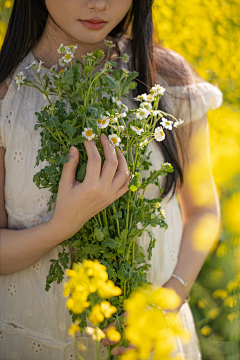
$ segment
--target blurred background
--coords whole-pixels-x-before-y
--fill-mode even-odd
[[[195,320],[203,356],[203,360],[240,360],[240,235],[240,64],[240,5],[239,0],[154,0],[154,17],[156,40],[168,48],[175,50],[187,59],[195,68],[202,78],[217,86],[223,93],[224,99],[222,108],[208,112],[212,169],[221,202],[222,220],[219,236],[200,273],[191,293],[191,299],[190,303]],[[13,0],[0,0],[0,46],[1,46],[13,4]]]

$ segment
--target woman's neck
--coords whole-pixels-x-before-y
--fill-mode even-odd
[[[108,50],[104,42],[104,38],[101,42],[94,44],[78,43],[75,39],[68,36],[60,29],[56,29],[48,20],[46,26],[42,36],[36,45],[32,50],[34,57],[39,61],[44,61],[44,67],[49,68],[54,65],[58,64],[58,71],[62,70],[58,62],[61,56],[56,52],[62,42],[64,46],[73,44],[74,45],[79,45],[75,53],[75,58],[82,60],[81,59],[82,55],[92,52],[98,48],[104,51],[106,58]],[[117,56],[120,56],[120,53],[116,39],[109,36],[107,36],[106,40],[112,40],[116,47],[111,48],[110,59]],[[100,68],[104,67],[104,62],[100,62]],[[119,62],[118,58],[115,62]]]

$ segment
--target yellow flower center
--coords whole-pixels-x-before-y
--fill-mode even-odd
[[[164,131],[162,129],[160,132],[163,137],[164,135]]]
[[[49,92],[47,91],[46,90],[45,94],[48,98],[49,95]]]
[[[100,118],[98,121],[99,125],[100,124],[102,123],[102,119]]]
[[[65,57],[66,60],[69,60],[71,58],[71,54],[67,54]]]
[[[92,136],[93,133],[92,130],[88,130],[86,133],[86,137],[87,135],[88,137]]]
[[[22,75],[19,75],[18,78],[19,83],[22,79]]]
[[[135,127],[136,130],[140,130],[140,128],[139,127]]]
[[[59,73],[59,75],[65,71],[63,70],[62,69]]]
[[[115,138],[113,138],[111,139],[114,144],[118,143],[117,142],[117,139]]]
[[[75,46],[73,45],[69,45],[68,48],[71,49]]]
[[[102,122],[102,124],[105,124],[107,122],[106,119],[103,119]]]

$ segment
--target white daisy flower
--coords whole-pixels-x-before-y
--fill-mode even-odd
[[[121,131],[124,131],[125,130],[125,126],[124,125],[120,125],[119,127]]]
[[[154,134],[155,136],[155,140],[159,142],[164,140],[165,138],[165,134],[161,126],[156,128]]]
[[[67,52],[62,58],[63,63],[67,64],[68,63],[71,61],[74,56],[75,55],[71,52]]]
[[[59,64],[61,67],[65,67],[67,65],[63,62],[62,58],[60,59],[59,60]]]
[[[64,47],[63,44],[60,44],[59,49],[58,47],[57,52],[60,54],[64,54],[66,51],[65,45]]]
[[[151,110],[149,111],[151,115],[156,116],[161,115],[161,114],[160,110]]]
[[[98,118],[97,125],[99,128],[106,128],[109,124],[110,118],[108,117],[103,117],[99,119]]]
[[[141,142],[139,146],[141,147],[139,148],[142,148],[148,144],[148,140],[146,139],[142,142]]]
[[[126,112],[122,112],[124,113],[121,113],[117,115],[119,117],[117,118],[122,118],[127,117],[127,116]]]
[[[116,97],[113,97],[111,98],[113,103],[116,103],[118,107],[121,107],[123,105],[121,101]]]
[[[152,106],[151,103],[147,102],[142,102],[140,105],[141,108],[144,108],[149,111],[152,110]]]
[[[177,121],[176,120],[173,126],[177,128],[179,126],[184,123],[184,121],[180,119]]]
[[[56,64],[52,66],[51,66],[50,70],[53,71],[55,71],[56,73],[57,68],[57,64]]]
[[[111,134],[113,135],[109,135],[108,137],[110,141],[111,141],[114,146],[114,147],[118,147],[120,145],[121,139],[115,134]]]
[[[48,99],[51,100],[51,96],[49,95],[49,91],[47,90],[44,94],[43,92],[43,96],[46,101]]]
[[[36,64],[34,60],[29,66],[24,69],[28,69],[31,68]]]
[[[15,77],[16,83],[18,86],[18,90],[20,90],[20,86],[23,82],[24,78],[25,79],[27,78],[25,77],[23,72],[19,72],[17,77]]]
[[[116,47],[115,43],[114,45],[113,42],[114,41],[107,40],[105,39],[104,41],[105,45],[109,47],[110,48]]]
[[[84,128],[84,131],[82,133],[82,137],[83,135],[86,139],[90,141],[90,140],[94,139],[96,135],[93,133],[93,129],[91,128]]]
[[[123,62],[128,63],[130,58],[128,54],[126,53],[125,52],[122,58]]]
[[[139,135],[141,135],[141,134],[144,130],[145,129],[141,129],[138,127],[130,125],[131,129]]]
[[[163,217],[164,219],[166,214],[165,210],[162,209],[160,212]]]
[[[148,95],[145,93],[140,95],[139,95],[135,98],[133,99],[136,101],[143,101],[144,100],[145,102],[145,97]]]
[[[78,46],[76,45],[69,45],[65,47],[66,50],[71,52],[75,53],[76,50]]]
[[[125,154],[126,152],[126,150],[125,152],[123,148],[126,146],[124,144],[120,144],[119,146],[121,153]]]
[[[154,97],[153,95],[149,94],[143,94],[143,100],[147,102],[153,102],[155,98]]]
[[[158,209],[161,205],[158,201],[155,205],[155,208]]]
[[[155,96],[160,95],[164,95],[164,94],[166,90],[166,89],[158,84],[154,84],[156,85],[150,89],[150,94],[154,95]]]
[[[136,115],[136,118],[142,120],[148,118],[149,114],[149,110],[148,112],[145,108],[139,108]]]
[[[162,120],[160,124],[164,127],[162,128],[165,128],[169,130],[172,130],[172,127],[173,121],[170,121],[163,117],[162,117],[161,121]]]
[[[40,60],[38,67],[37,72],[41,72],[40,71],[42,67],[43,62]]]
[[[124,112],[128,112],[128,107],[124,104],[122,104],[122,108],[124,109]]]

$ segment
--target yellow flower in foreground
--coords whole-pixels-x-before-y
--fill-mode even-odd
[[[200,331],[202,335],[207,336],[211,334],[212,330],[210,326],[206,325],[200,330],[202,331]]]
[[[118,287],[117,288],[111,280],[106,281],[108,282],[103,282],[99,283],[98,293],[101,298],[109,298],[114,296],[118,296],[122,294],[122,290]]]
[[[116,330],[114,327],[110,327],[107,331],[107,337],[112,341],[114,341],[119,342],[121,339],[121,334],[117,331]]]
[[[100,323],[104,321],[104,316],[101,311],[101,308],[99,304],[98,304],[94,306],[91,313],[88,318],[89,318],[89,320],[95,325],[93,326],[97,326]]]
[[[80,319],[79,319],[73,324],[72,324],[68,331],[68,332],[73,338],[74,339],[76,338],[75,333],[79,331],[80,329],[79,325],[80,323]]]
[[[219,312],[220,311],[216,308],[212,308],[211,310],[210,308],[209,315],[212,319],[214,319],[218,316]]]
[[[147,287],[134,292],[130,298],[125,301],[124,308],[128,312],[126,330],[125,332],[127,340],[137,348],[134,350],[121,356],[120,360],[143,359],[148,359],[151,351],[154,350],[154,359],[158,360],[161,358],[168,359],[171,352],[176,349],[176,339],[178,335],[184,343],[188,342],[190,338],[190,333],[183,328],[179,317],[176,317],[176,313],[172,312],[165,313],[164,310],[177,308],[180,304],[180,299],[173,289]]]
[[[90,327],[86,327],[86,331],[88,335],[92,335],[92,339],[95,341],[99,342],[106,337],[105,333],[99,328],[95,328],[95,329]]]
[[[110,302],[106,301],[103,301],[100,305],[101,310],[105,317],[105,318],[109,318],[111,317],[113,313],[117,312],[117,308],[113,306],[111,306]]]

